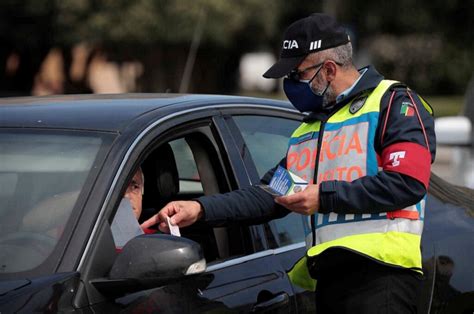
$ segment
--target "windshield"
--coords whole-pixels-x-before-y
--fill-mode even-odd
[[[10,273],[30,270],[38,266],[50,255],[62,234],[67,221],[90,172],[103,141],[100,135],[88,133],[60,132],[55,133],[36,131],[32,132],[24,131],[0,131],[0,273]]]

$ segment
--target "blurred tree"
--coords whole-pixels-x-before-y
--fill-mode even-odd
[[[145,64],[141,87],[145,91],[178,91],[188,52],[200,18],[205,17],[200,44],[196,58],[195,74],[191,83],[191,90],[195,92],[231,92],[236,83],[238,64],[240,57],[245,51],[260,49],[266,42],[265,38],[275,33],[276,5],[271,1],[247,0],[238,1],[200,0],[191,1],[183,0],[92,1],[84,0],[58,0],[56,29],[59,42],[70,44],[85,40],[100,46],[109,52],[109,56],[116,59],[132,56],[137,58]]]
[[[424,93],[462,93],[473,69],[473,48],[472,33],[474,17],[473,1],[453,0],[439,0],[421,1],[409,0],[389,1],[369,0],[362,2],[339,0],[307,1],[257,0],[224,1],[220,0],[44,0],[3,0],[0,4],[0,91],[21,94],[28,94],[41,62],[52,48],[57,47],[63,52],[65,85],[65,92],[87,92],[87,81],[72,81],[69,74],[73,56],[73,47],[82,42],[93,48],[86,64],[97,54],[118,62],[137,60],[143,64],[143,73],[137,89],[148,92],[178,91],[183,77],[187,62],[190,75],[189,92],[232,93],[237,86],[238,66],[241,55],[248,51],[271,50],[278,54],[282,32],[291,22],[312,12],[323,11],[334,15],[349,27],[354,36],[357,53],[368,57],[386,76],[402,80]],[[195,54],[194,58],[188,58],[194,37]]]
[[[54,12],[54,6],[53,2],[47,2],[31,0],[18,1],[12,0],[4,0],[0,2],[0,96],[9,96],[30,94],[32,89],[34,75],[38,70],[42,61],[46,56],[52,46],[54,36],[53,32]]]
[[[360,42],[358,51],[366,50],[374,63],[385,76],[392,78],[402,80],[423,93],[442,94],[463,94],[474,69],[474,44],[472,32],[474,28],[474,2],[461,0],[432,0],[417,1],[409,0],[389,1],[369,0],[361,2],[354,2],[348,1],[342,6],[338,7],[337,15],[341,21],[345,21],[354,31]]]

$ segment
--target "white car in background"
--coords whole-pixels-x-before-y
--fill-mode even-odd
[[[437,159],[433,167],[433,171],[448,181],[456,185],[467,186],[474,189],[474,151],[472,135],[472,123],[466,116],[453,116],[451,117],[440,117],[435,120],[435,130],[437,138]]]
[[[464,107],[460,116],[440,117],[435,120],[435,129],[437,140],[437,155],[436,160],[433,166],[433,171],[446,180],[456,185],[465,186],[470,188],[474,188],[474,130],[473,126],[474,116],[474,77],[469,84],[466,94]]]

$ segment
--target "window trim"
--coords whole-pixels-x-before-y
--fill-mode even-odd
[[[306,243],[304,241],[288,245],[275,249],[271,249],[263,251],[258,252],[244,256],[235,258],[218,263],[213,264],[207,267],[206,272],[212,272],[223,269],[257,259],[268,256],[282,254],[294,250],[305,247]]]

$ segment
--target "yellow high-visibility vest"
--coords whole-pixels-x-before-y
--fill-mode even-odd
[[[355,98],[332,115],[322,127],[321,121],[303,123],[292,134],[287,155],[287,169],[309,182],[320,182],[329,180],[352,181],[361,177],[375,175],[380,171],[374,146],[375,134],[378,126],[381,100],[386,91],[393,85],[400,83],[383,79],[376,88]],[[386,264],[415,270],[421,273],[422,265],[420,246],[426,195],[421,201],[399,211],[406,213],[403,218],[394,218],[388,213],[366,214],[338,214],[334,212],[303,217],[307,249],[306,256],[297,262],[288,274],[293,283],[309,290],[315,290],[316,281],[310,277],[307,265],[307,259],[317,256],[329,248],[344,248]],[[432,109],[420,96],[420,99],[427,110],[432,114]]]

